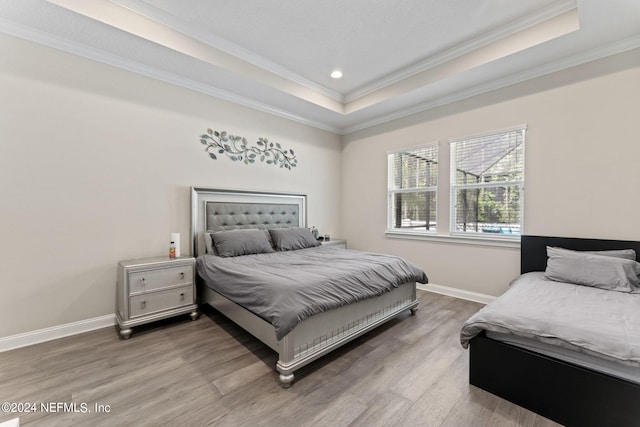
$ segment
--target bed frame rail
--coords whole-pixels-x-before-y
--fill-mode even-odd
[[[567,426],[595,427],[608,426],[624,427],[640,425],[640,385],[606,375],[488,338],[483,334],[473,337],[471,344],[469,380],[471,384],[548,418]]]

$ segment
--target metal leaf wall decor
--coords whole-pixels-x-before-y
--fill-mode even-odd
[[[201,135],[200,143],[207,146],[205,150],[213,160],[217,160],[217,155],[224,154],[233,161],[241,161],[248,165],[254,163],[258,159],[263,162],[291,170],[297,166],[297,159],[293,149],[283,150],[281,144],[277,143],[271,142],[266,138],[259,138],[257,142],[253,145],[249,144],[246,138],[229,134],[225,131],[219,132],[208,128],[206,134]]]

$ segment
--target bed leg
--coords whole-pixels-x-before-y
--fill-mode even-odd
[[[285,375],[281,374],[280,373],[279,377],[281,384],[283,388],[288,388],[290,387],[292,383],[294,378],[294,374]]]

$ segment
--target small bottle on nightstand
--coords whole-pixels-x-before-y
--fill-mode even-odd
[[[171,241],[170,245],[169,254],[169,258],[176,258],[176,246],[174,241]]]

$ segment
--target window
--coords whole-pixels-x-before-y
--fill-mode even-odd
[[[451,233],[478,234],[502,236],[509,235],[520,235],[522,228],[525,127],[516,128],[479,136],[451,140]]]
[[[403,231],[436,231],[438,160],[438,144],[397,151],[388,155],[388,230]]]

